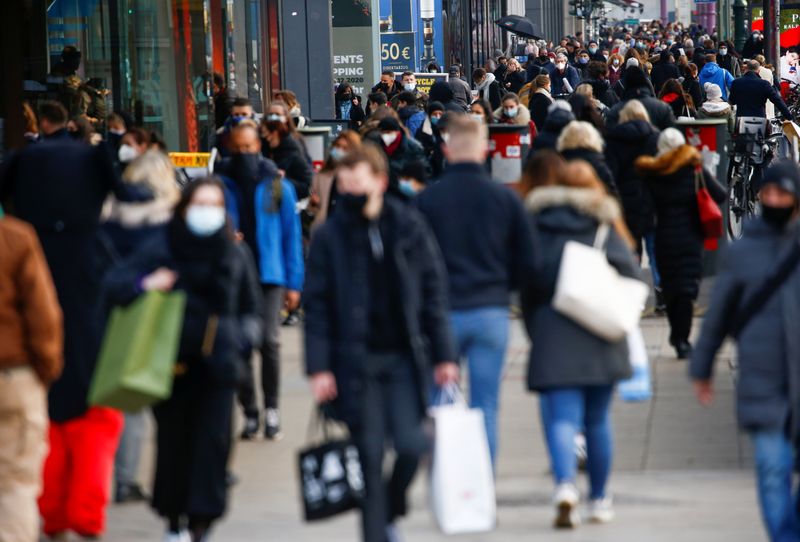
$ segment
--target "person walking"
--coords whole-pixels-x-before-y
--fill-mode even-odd
[[[607,111],[605,116],[607,129],[612,129],[619,121],[619,115],[621,110],[629,100],[635,99],[640,101],[647,111],[652,124],[660,130],[673,126],[675,119],[671,107],[656,97],[648,78],[644,71],[635,64],[626,68],[624,75],[620,82],[623,86],[622,101]]]
[[[395,195],[399,194],[399,177],[406,165],[413,162],[423,162],[427,164],[424,147],[409,135],[397,119],[391,116],[387,116],[380,121],[377,127],[380,140],[380,146],[389,161],[390,175],[390,189]]]
[[[727,101],[729,89],[734,81],[734,78],[729,71],[721,67],[717,63],[717,58],[716,54],[711,53],[706,55],[706,61],[701,70],[699,76],[699,83],[704,87],[706,82],[710,82],[718,85],[722,92],[722,99]]]
[[[617,195],[618,191],[614,177],[608,167],[603,153],[605,144],[602,137],[595,127],[585,121],[576,120],[568,123],[559,136],[556,145],[556,150],[567,160],[582,160],[589,163],[603,183],[610,194]]]
[[[507,93],[503,98],[501,106],[492,113],[496,121],[501,124],[508,124],[524,126],[528,126],[531,120],[530,111],[521,103],[518,95],[513,93]]]
[[[697,119],[704,119],[710,118],[715,119],[723,119],[727,121],[727,130],[732,134],[734,130],[735,120],[734,112],[730,104],[722,99],[722,95],[720,87],[713,83],[707,82],[705,85],[705,91],[707,99],[697,110]]]
[[[373,542],[399,539],[395,522],[407,512],[406,493],[415,475],[420,456],[430,449],[430,442],[423,429],[429,378],[433,364],[436,384],[443,385],[456,381],[458,377],[452,334],[447,317],[447,297],[445,268],[434,238],[419,213],[386,193],[389,184],[387,159],[373,144],[367,143],[349,152],[340,162],[337,177],[339,204],[336,212],[316,232],[310,248],[305,295],[305,367],[313,396],[318,405],[329,403],[335,416],[348,424],[359,451],[366,491],[362,506],[362,541]],[[384,454],[388,441],[396,453],[390,477],[384,477]]]
[[[506,92],[501,85],[496,79],[495,75],[491,73],[487,73],[485,69],[478,68],[473,71],[473,82],[478,93],[478,99],[487,101],[491,106],[492,110],[499,108],[502,102],[502,98]]]
[[[256,260],[263,303],[263,340],[261,344],[261,381],[264,403],[264,436],[272,441],[282,439],[279,400],[280,368],[280,312],[285,307],[290,313],[299,306],[304,273],[303,250],[300,220],[296,210],[297,197],[292,183],[281,176],[274,163],[261,156],[261,144],[254,123],[243,123],[233,130],[231,142],[232,158],[222,162],[217,170],[224,184],[228,215],[234,229],[240,233]],[[241,438],[250,439],[255,437],[260,427],[259,412],[254,391],[247,384],[253,381],[248,379],[239,394],[245,409],[246,422]]]
[[[695,105],[691,97],[683,88],[680,81],[676,79],[668,79],[663,85],[659,94],[659,99],[668,104],[671,108],[675,118],[686,117],[694,117],[696,114]]]
[[[242,373],[242,354],[257,337],[249,336],[241,322],[253,309],[242,307],[243,287],[257,288],[247,278],[250,261],[243,247],[237,243],[226,216],[224,186],[218,179],[206,178],[192,182],[184,190],[165,231],[153,237],[122,264],[108,273],[104,281],[110,302],[126,306],[147,291],[182,291],[187,296],[172,393],[168,399],[154,407],[157,453],[152,505],[156,512],[167,521],[167,542],[206,541],[213,524],[224,514],[227,498],[227,470],[231,444],[234,396]]]
[[[800,204],[800,172],[796,164],[783,160],[766,170],[763,186],[758,194],[763,214],[747,225],[742,239],[729,247],[714,285],[711,300],[696,347],[692,354],[689,371],[699,403],[709,406],[714,398],[713,376],[715,356],[728,334],[737,341],[737,414],[739,426],[749,434],[754,449],[758,496],[764,525],[772,542],[800,542],[800,513],[797,509],[798,493],[792,488],[800,426],[800,373],[797,361],[800,354],[795,332],[797,318],[800,313],[800,275],[795,265],[785,278],[767,293],[761,290],[767,278],[784,266],[789,253],[799,251],[798,208]],[[760,308],[745,312],[755,295],[761,300]]]
[[[358,133],[350,130],[345,130],[337,135],[333,142],[327,159],[320,171],[316,173],[312,185],[309,209],[315,217],[311,227],[312,235],[327,219],[335,207],[337,197],[335,185],[335,176],[339,163],[349,151],[359,147],[362,141]]]
[[[469,367],[471,405],[483,411],[492,460],[496,463],[498,446],[497,427],[500,387],[509,330],[508,310],[511,291],[517,289],[532,267],[532,248],[529,228],[521,202],[513,192],[493,181],[484,166],[488,142],[486,126],[468,117],[456,117],[448,121],[449,138],[444,148],[448,165],[437,183],[426,189],[417,198],[419,210],[425,215],[442,250],[449,277],[450,293],[450,319],[455,333],[459,356],[465,359]]]
[[[527,384],[529,390],[539,393],[543,430],[550,457],[555,488],[553,501],[556,511],[554,528],[574,528],[580,524],[578,509],[580,494],[576,486],[577,470],[575,435],[584,431],[588,448],[587,467],[590,485],[589,500],[591,522],[606,523],[614,519],[613,503],[606,488],[612,465],[613,443],[610,409],[615,384],[631,375],[626,340],[611,342],[597,336],[554,310],[552,304],[563,250],[566,242],[593,243],[601,225],[610,228],[605,251],[609,263],[623,276],[636,278],[639,272],[632,253],[633,242],[625,226],[619,206],[587,163],[576,161],[563,167],[556,184],[535,187],[526,197],[526,206],[532,218],[534,239],[538,257],[535,272],[527,276],[521,297],[525,324],[532,343],[529,358]]]
[[[362,104],[361,96],[355,94],[351,85],[347,82],[343,82],[338,85],[335,92],[335,118],[338,120],[345,120],[349,121],[349,129],[357,130],[365,120],[366,116]]]
[[[550,91],[551,85],[550,79],[548,75],[540,75],[535,78],[533,85],[535,89],[529,103],[530,116],[536,127],[538,132],[542,132],[547,116],[548,110],[553,101]]]
[[[699,150],[687,144],[683,134],[675,128],[668,128],[660,134],[657,144],[658,153],[655,157],[641,156],[634,162],[652,192],[656,213],[655,254],[670,327],[670,344],[675,348],[678,359],[686,359],[691,353],[690,335],[693,315],[693,304],[698,294],[703,265],[704,238],[701,226],[696,194],[696,174],[702,176],[710,194],[718,204],[726,199],[726,191],[704,167]]]
[[[181,195],[175,180],[175,171],[168,157],[159,151],[149,150],[129,163],[123,174],[123,183],[145,187],[153,196],[151,200],[142,202],[123,202],[111,196],[104,206],[102,217],[103,222],[101,232],[109,268],[119,264],[153,236],[163,232],[172,215],[172,210]],[[124,427],[116,453],[114,470],[115,485],[114,502],[121,503],[146,500],[147,496],[138,481],[138,475],[141,451],[145,434],[145,412],[124,412]]]
[[[15,217],[3,216],[0,209],[0,298],[0,344],[4,345],[0,351],[0,467],[0,542],[37,542],[39,538],[39,516],[36,503],[41,487],[42,464],[47,454],[47,387],[60,376],[63,364],[63,320],[52,278],[34,228]]]
[[[261,127],[264,143],[261,147],[261,154],[275,163],[279,169],[285,172],[285,176],[293,185],[298,198],[303,199],[308,197],[313,177],[313,168],[300,135],[293,122],[286,104],[282,102],[273,102],[269,107],[261,122]]]

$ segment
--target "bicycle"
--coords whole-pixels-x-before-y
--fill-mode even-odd
[[[762,172],[773,158],[779,139],[783,137],[783,131],[771,129],[781,124],[779,120],[770,121],[760,117],[739,117],[733,134],[728,172],[728,239],[737,240],[741,238],[745,221],[759,215],[759,206],[757,198],[758,187],[754,183],[754,175]]]

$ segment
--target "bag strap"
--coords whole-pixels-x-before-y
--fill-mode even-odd
[[[707,186],[704,175],[703,175],[701,166],[697,166],[694,171],[695,181],[695,193],[699,193],[701,186],[703,189],[707,189]]]
[[[610,228],[609,224],[605,222],[601,222],[598,227],[596,233],[595,239],[593,243],[593,247],[598,250],[604,251],[610,234]]]
[[[736,313],[736,317],[730,327],[728,334],[736,338],[751,320],[765,305],[790,276],[800,262],[800,242],[795,238],[791,251],[754,292]]]

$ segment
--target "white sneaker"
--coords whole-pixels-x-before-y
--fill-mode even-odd
[[[167,532],[164,537],[163,542],[192,542],[191,536],[188,530],[183,529],[179,533]]]
[[[615,517],[615,513],[613,507],[613,501],[611,497],[606,497],[599,499],[592,499],[589,504],[590,512],[590,521],[594,523],[610,523]]]
[[[554,528],[576,528],[580,523],[580,516],[578,510],[578,504],[580,499],[580,495],[576,486],[572,483],[562,483],[557,486],[554,495],[553,502],[556,508],[556,517],[554,523]]]

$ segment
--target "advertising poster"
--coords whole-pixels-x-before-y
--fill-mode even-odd
[[[382,48],[384,43],[391,47],[392,42],[400,46],[400,56],[405,49],[411,56],[410,63],[404,60],[403,65],[410,71],[423,71],[430,62],[435,62],[441,66],[443,59],[443,49],[442,0],[380,0],[380,27]],[[394,59],[391,52],[382,50],[382,68],[399,71],[396,67],[400,59]]]
[[[430,92],[430,89],[436,81],[442,81],[447,82],[450,76],[446,73],[415,73],[417,89],[426,94]]]
[[[780,18],[780,46],[783,53],[785,49],[800,46],[800,3],[792,5],[781,5]],[[751,11],[751,31],[759,30],[763,32],[764,28],[763,15],[763,7],[753,7]]]
[[[379,59],[374,52],[379,49],[374,42],[373,15],[370,0],[332,0],[332,24],[333,78],[337,83],[346,82],[351,84],[356,95],[366,96],[379,77]]]
[[[381,64],[382,70],[391,70],[398,74],[408,71],[415,71],[415,37],[414,32],[381,32]]]

